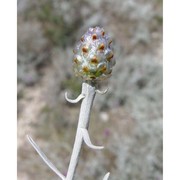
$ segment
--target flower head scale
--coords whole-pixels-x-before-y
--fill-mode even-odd
[[[74,50],[73,67],[74,71],[76,75],[81,77],[85,80],[94,80],[92,81],[98,80],[102,80],[107,78],[111,76],[112,69],[115,64],[115,62],[113,50],[112,45],[112,41],[109,36],[105,33],[104,29],[99,27],[94,27],[96,28],[89,28],[87,32],[81,37],[81,39],[77,44]]]

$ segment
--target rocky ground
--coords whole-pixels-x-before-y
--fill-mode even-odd
[[[69,1],[61,0],[42,0],[36,1],[18,0],[18,119],[17,123],[18,131],[18,180],[54,180],[59,178],[44,164],[37,154],[27,141],[26,134],[30,134],[35,140],[60,171],[66,174],[74,140],[78,117],[80,104],[72,105],[68,104],[64,98],[65,90],[69,92],[71,97],[75,97],[80,93],[81,85],[81,79],[74,77],[72,70],[72,50],[76,42],[87,29],[89,26],[102,26],[111,35],[114,40],[116,63],[112,77],[107,81],[100,85],[101,89],[109,86],[109,92],[105,95],[97,95],[94,104],[91,116],[90,131],[91,138],[94,143],[103,145],[107,148],[101,151],[93,151],[84,146],[82,152],[76,175],[76,179],[81,180],[88,180],[101,179],[107,171],[111,172],[110,180],[162,180],[162,103],[162,0],[156,0],[147,1],[143,0],[114,0],[110,1],[104,0],[94,0],[90,1],[84,0]]]

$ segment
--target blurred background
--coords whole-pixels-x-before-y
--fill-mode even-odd
[[[17,124],[18,130],[18,180],[56,180],[58,178],[43,162],[32,147],[27,141],[26,134],[30,134],[48,157],[57,167],[64,174],[66,174],[72,150],[78,119],[80,104],[71,105],[65,101],[64,95],[65,91],[69,91],[69,97],[76,97],[81,91],[81,86],[82,80],[73,76],[72,65],[73,48],[75,44],[86,31],[89,27],[94,26],[104,27],[105,31],[109,33],[114,40],[116,64],[114,68],[112,77],[104,83],[100,85],[101,90],[109,86],[109,92],[102,96],[97,94],[92,111],[89,129],[93,144],[104,145],[105,149],[101,151],[94,151],[83,146],[77,170],[76,177],[77,180],[100,180],[109,170],[111,173],[110,180],[162,180],[162,62],[162,0],[153,0],[149,1],[143,0],[90,0],[78,0],[74,1],[70,0],[18,0],[18,10],[17,14],[18,18],[18,90],[17,94],[18,102],[18,120]]]

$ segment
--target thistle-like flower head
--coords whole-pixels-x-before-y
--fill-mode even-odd
[[[77,44],[74,50],[73,67],[74,71],[77,76],[81,76],[84,80],[100,80],[105,79],[111,76],[112,69],[115,64],[115,62],[113,50],[112,45],[112,41],[109,36],[105,33],[104,29],[99,27],[94,27],[96,28],[89,28],[87,32],[81,37],[81,39]]]

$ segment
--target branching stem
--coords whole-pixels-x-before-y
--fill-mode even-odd
[[[74,178],[75,172],[77,165],[81,148],[82,146],[83,141],[83,137],[82,133],[81,128],[86,129],[88,129],[89,124],[90,114],[93,102],[93,101],[95,97],[96,92],[95,91],[95,87],[90,85],[86,83],[83,83],[82,88],[82,94],[86,95],[82,101],[79,117],[79,120],[76,135],[73,149],[70,162],[66,179],[69,180],[73,180]]]
[[[79,157],[83,142],[84,141],[87,146],[93,149],[102,149],[105,147],[101,146],[97,146],[93,145],[90,139],[88,131],[89,122],[90,118],[90,114],[93,103],[96,93],[97,92],[101,94],[103,94],[107,91],[102,92],[98,90],[97,91],[95,87],[93,84],[91,85],[87,83],[83,83],[82,86],[82,91],[80,95],[74,100],[72,100],[67,97],[67,92],[65,95],[66,100],[71,103],[76,103],[83,99],[82,102],[80,111],[79,118],[76,135],[73,149],[66,178],[61,172],[60,172],[46,156],[41,150],[39,147],[30,136],[27,136],[28,139],[37,152],[48,166],[58,175],[60,179],[65,180],[74,180],[75,173],[79,158]],[[104,176],[103,180],[108,180],[110,174],[109,172]]]

